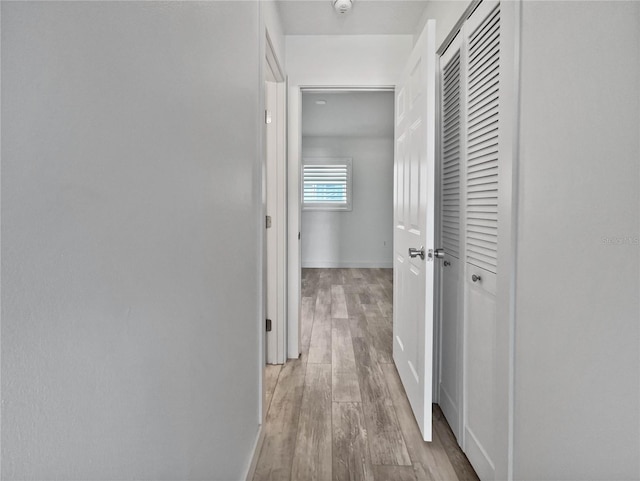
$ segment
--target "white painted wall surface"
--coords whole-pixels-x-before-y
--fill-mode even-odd
[[[371,86],[393,86],[401,72],[411,50],[413,38],[411,35],[366,35],[328,36],[286,36],[286,64],[291,86],[344,86],[348,85]]]
[[[285,72],[285,63],[286,59],[285,52],[285,38],[282,24],[280,18],[277,5],[275,0],[259,0],[263,22],[267,31],[275,54],[280,64],[280,66]]]
[[[436,45],[439,48],[463,14],[471,2],[468,0],[430,0],[427,4],[424,12],[416,30],[414,37],[414,42],[416,42],[428,19],[436,19]]]
[[[519,232],[516,322],[514,480],[640,479],[640,140],[640,2],[530,2],[523,3],[522,54],[522,104]]]
[[[260,233],[259,90],[258,4],[254,2],[152,3],[142,2],[2,2],[2,479],[75,480],[231,480],[243,477],[258,430],[258,325],[261,265],[258,258]]]
[[[302,267],[392,267],[393,213],[393,137],[380,138],[364,137],[302,137],[302,157],[352,157],[353,198],[351,211],[302,211]],[[394,115],[391,110],[388,115]]]

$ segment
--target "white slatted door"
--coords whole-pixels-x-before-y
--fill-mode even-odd
[[[425,440],[430,442],[432,434],[432,411],[434,284],[434,261],[427,254],[434,249],[435,209],[435,89],[436,67],[435,42],[435,21],[430,20],[419,38],[406,66],[401,81],[396,88],[396,132],[394,171],[394,286],[393,357],[416,419]],[[410,257],[409,248],[424,249],[424,259],[419,256]]]
[[[495,476],[494,411],[495,353],[496,347],[496,283],[498,236],[498,179],[499,139],[500,41],[500,4],[484,1],[469,19],[464,30],[467,42],[466,122],[465,239],[465,281],[467,289],[465,336],[466,341],[465,362],[465,413],[464,450],[482,481],[493,480]]]
[[[442,264],[442,313],[440,333],[441,337],[439,391],[439,403],[444,414],[456,437],[461,443],[462,407],[462,310],[460,306],[463,296],[463,289],[461,271],[461,190],[463,141],[462,55],[461,48],[463,36],[459,33],[440,58],[440,161],[441,186],[440,193],[440,226],[441,244],[445,253]]]
[[[497,250],[498,165],[499,65],[499,7],[495,7],[491,14],[471,33],[469,41],[469,56],[467,157],[467,262],[494,274],[496,270]]]

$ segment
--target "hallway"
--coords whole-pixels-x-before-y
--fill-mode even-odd
[[[267,416],[264,439],[253,481],[362,480],[378,481],[477,480],[476,475],[457,443],[439,408],[433,405],[433,443],[423,442],[392,360],[392,269],[302,269],[302,354],[299,360],[290,360],[283,366],[267,365],[265,382],[267,386]]]

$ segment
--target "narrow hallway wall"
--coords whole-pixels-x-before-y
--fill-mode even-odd
[[[258,429],[258,346],[259,284],[260,170],[258,145],[259,73],[258,2],[2,2],[2,479],[76,480],[119,479],[153,480],[240,479],[247,465]]]
[[[611,2],[524,2],[522,14],[522,116],[520,150],[520,188],[515,365],[514,480],[564,479],[640,479],[640,139],[640,3],[631,1]]]

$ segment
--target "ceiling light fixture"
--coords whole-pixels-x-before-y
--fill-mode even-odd
[[[314,102],[318,105],[326,105],[326,100],[317,100]]]
[[[341,15],[347,14],[352,8],[353,4],[353,0],[332,0],[333,6],[337,13]]]

